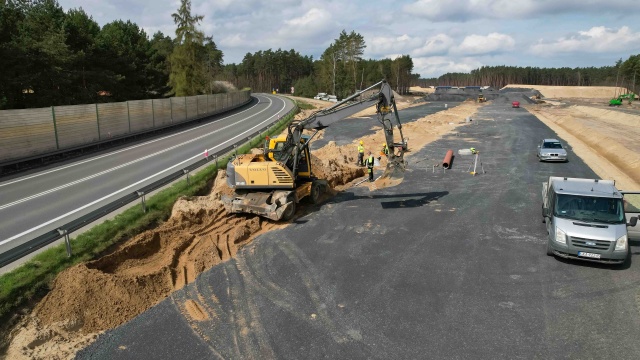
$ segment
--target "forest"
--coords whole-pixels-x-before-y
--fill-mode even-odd
[[[250,88],[255,92],[271,92],[290,93],[293,87],[295,95],[310,97],[322,92],[344,97],[384,79],[400,94],[407,93],[410,86],[450,85],[454,86],[487,85],[499,88],[507,84],[610,86],[618,85],[633,89],[640,80],[640,55],[633,55],[610,66],[583,68],[547,68],[504,66],[485,66],[467,73],[447,73],[437,78],[425,79],[414,73],[414,63],[410,55],[402,55],[392,59],[363,59],[366,40],[357,32],[343,30],[317,59],[294,50],[268,49],[246,54],[240,63],[224,63],[224,53],[217,47],[212,35],[203,34],[199,26],[205,17],[191,12],[191,0],[182,0],[172,17],[176,30],[172,36],[157,32],[150,36],[138,25],[130,21],[116,20],[101,26],[81,8],[64,10],[55,0],[0,0],[0,110],[133,100],[226,92],[220,81],[232,83],[237,88]]]
[[[624,61],[620,59],[612,66],[580,68],[549,68],[502,66],[487,66],[473,70],[469,73],[448,73],[434,79],[420,79],[414,83],[419,86],[435,86],[439,85],[466,86],[480,85],[501,88],[508,84],[522,84],[564,86],[618,86],[625,87],[635,92],[637,86],[640,82],[640,55],[633,55]]]

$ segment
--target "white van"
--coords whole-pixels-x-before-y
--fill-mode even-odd
[[[560,177],[551,177],[542,185],[542,216],[549,235],[547,243],[547,254],[568,258],[615,264],[624,262],[629,255],[629,241],[640,241],[640,230],[637,225],[640,208],[640,192],[622,192],[616,189],[614,180],[583,179]]]

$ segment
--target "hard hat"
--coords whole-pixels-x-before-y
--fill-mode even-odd
[[[363,145],[363,141],[360,141],[359,144],[362,145]]]
[[[388,144],[384,143],[381,145],[385,146]]]

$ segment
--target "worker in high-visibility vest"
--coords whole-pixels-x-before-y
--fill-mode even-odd
[[[367,167],[369,176],[369,182],[372,182],[373,180],[374,159],[374,157],[370,151],[368,154],[369,155],[365,163]]]
[[[380,161],[382,156],[388,156],[389,152],[389,150],[386,143],[383,143],[382,146],[382,148],[380,152],[380,156],[378,158],[379,162]]]
[[[477,154],[478,152],[475,148],[471,147],[473,148],[470,148],[471,153],[473,154]]]
[[[364,158],[364,154],[365,150],[363,141],[362,140],[359,142],[358,149],[358,156],[357,165],[362,166],[364,166],[364,161],[363,163]]]

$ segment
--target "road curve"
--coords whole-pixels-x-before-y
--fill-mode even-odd
[[[88,213],[111,201],[153,182],[202,158],[205,148],[212,154],[267,125],[276,121],[294,107],[292,102],[281,97],[264,94],[254,94],[250,104],[240,109],[214,116],[209,120],[186,129],[182,128],[171,133],[97,153],[82,158],[60,163],[12,178],[0,180],[0,254],[30,239],[55,229],[62,224]]]

